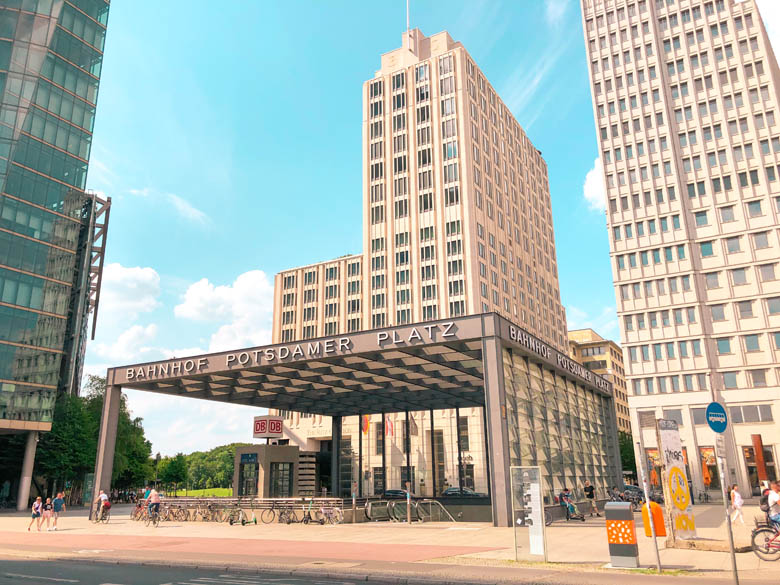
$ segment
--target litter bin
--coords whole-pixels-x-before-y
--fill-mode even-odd
[[[630,502],[608,502],[605,506],[605,515],[607,535],[612,567],[636,568],[639,566],[638,557],[638,548],[636,534],[636,528]]]

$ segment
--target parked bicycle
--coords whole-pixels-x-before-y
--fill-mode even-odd
[[[278,518],[277,517],[284,508],[280,503],[276,501],[272,501],[270,508],[264,509],[260,515],[260,519],[262,523],[267,524],[271,523]]]
[[[320,508],[320,516],[325,523],[333,525],[341,523],[343,520],[343,514],[342,509],[334,506],[324,506]]]

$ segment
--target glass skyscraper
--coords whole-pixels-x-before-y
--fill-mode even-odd
[[[29,433],[23,464],[20,453],[15,463],[0,466],[0,490],[8,492],[22,472],[18,487],[18,505],[26,507],[37,433],[50,429],[57,394],[78,392],[86,340],[89,313],[96,308],[110,203],[85,190],[109,5],[105,0],[4,0],[0,5],[0,434]]]

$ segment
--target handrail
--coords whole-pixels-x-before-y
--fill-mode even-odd
[[[452,523],[457,521],[440,501],[432,499],[422,499],[414,503],[418,518],[422,521],[431,521],[433,517],[433,507],[442,510]],[[425,515],[421,513],[421,506],[425,505],[429,506],[428,510],[429,512],[427,516],[430,520],[426,520]]]
[[[368,521],[378,521],[391,520],[390,511],[390,501],[384,500],[371,500],[365,503],[364,513]],[[383,512],[385,517],[380,517],[378,518],[374,517],[374,508],[376,508],[380,516]]]

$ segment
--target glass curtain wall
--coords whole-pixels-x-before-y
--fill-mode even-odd
[[[615,423],[610,399],[559,376],[505,347],[503,354],[510,461],[511,465],[540,465],[542,472],[545,503],[553,503],[555,495],[567,487],[578,497],[583,497],[582,488],[586,478],[596,487],[598,496],[605,496],[609,485],[618,482],[617,453],[611,430]]]
[[[84,194],[109,4],[101,0],[19,0],[0,5],[0,229],[0,300],[3,304],[0,320],[0,419],[51,422],[56,393],[76,391],[86,323],[86,292],[89,246],[88,234],[91,198]]]

